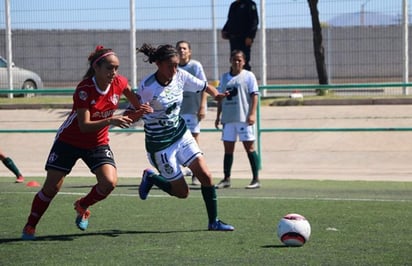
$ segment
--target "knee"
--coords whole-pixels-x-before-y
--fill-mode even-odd
[[[110,182],[106,183],[98,187],[99,192],[104,195],[108,195],[115,189],[116,185],[117,184],[113,182]]]
[[[183,194],[176,194],[175,196],[178,198],[182,199],[186,199],[188,197],[189,193],[183,193],[185,194],[181,193]]]
[[[108,181],[107,188],[107,189],[111,191],[115,189],[117,185],[117,180],[113,180],[109,182]]]
[[[172,194],[174,194],[172,195],[178,198],[183,199],[184,199],[188,197],[189,193],[189,188],[185,189],[179,188],[181,189],[174,190]]]
[[[109,195],[115,188],[117,184],[117,179],[111,179],[107,178],[103,180],[99,180],[96,187],[97,187],[99,193],[103,195]]]
[[[211,177],[210,173],[205,173],[204,175],[196,176],[200,182],[202,186],[208,187],[213,185],[212,175]]]
[[[58,186],[43,186],[42,190],[41,190],[43,194],[47,197],[52,198],[56,196],[56,195],[59,191],[60,190]]]

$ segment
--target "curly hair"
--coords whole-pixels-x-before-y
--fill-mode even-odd
[[[136,49],[137,51],[142,53],[148,57],[143,61],[151,63],[158,61],[160,62],[168,59],[174,56],[178,56],[178,53],[175,47],[171,45],[167,44],[158,46],[157,48],[152,46],[152,45],[145,43],[141,46],[142,47]]]

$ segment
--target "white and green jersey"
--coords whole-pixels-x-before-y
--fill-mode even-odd
[[[183,97],[183,91],[188,91],[200,93],[206,88],[207,83],[195,77],[184,70],[178,69],[171,82],[166,86],[161,85],[156,79],[155,74],[151,74],[142,80],[136,93],[140,99],[140,103],[149,103],[153,109],[153,113],[148,113],[143,116],[145,136],[146,148],[147,152],[154,152],[165,149],[183,136],[187,129],[184,121],[179,115]]]
[[[181,114],[192,114],[196,115],[198,113],[201,102],[202,94],[200,93],[193,92],[189,91],[185,91],[183,94],[183,102],[181,108]],[[206,81],[207,81],[206,75],[200,62],[195,60],[190,60],[187,64],[182,66],[180,64],[178,67],[185,70],[194,76],[201,80]]]
[[[234,76],[231,75],[230,72],[225,73],[221,78],[220,83],[218,88],[221,93],[224,93],[225,91],[229,91],[230,95],[224,98],[221,103],[222,105],[222,115],[221,120],[222,124],[226,123],[237,122],[246,122],[251,102],[251,94],[258,94],[259,90],[256,78],[254,73],[246,70],[242,70],[238,75]]]

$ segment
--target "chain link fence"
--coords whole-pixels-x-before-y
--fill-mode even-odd
[[[119,56],[121,63],[120,72],[129,78],[131,74],[129,0],[109,1],[87,0],[60,1],[40,0],[34,1],[14,0],[10,1],[13,60],[15,65],[34,71],[40,75],[46,88],[67,87],[75,87],[87,69],[87,57],[97,44],[113,48]],[[402,8],[402,0],[391,1],[381,0],[321,0],[318,5],[322,25],[323,43],[330,83],[402,82],[403,49],[401,20]],[[145,0],[135,2],[136,45],[139,46],[146,42],[157,45],[166,43],[173,44],[182,39],[192,42],[193,58],[202,61],[208,80],[214,80],[215,67],[214,62],[213,36],[217,33],[217,66],[219,75],[229,70],[229,42],[220,38],[220,31],[226,19],[231,0],[207,1],[182,0],[177,2]],[[261,2],[265,3],[265,18],[260,17],[261,22],[265,19],[266,29],[266,60],[267,84],[317,84],[317,77],[313,47],[310,11],[306,0],[256,0],[261,15]],[[260,83],[262,76],[261,28],[252,47],[251,66]],[[0,1],[0,56],[6,57],[6,25],[4,1]],[[137,81],[155,70],[155,66],[144,62],[142,56],[137,54]],[[215,22],[217,31],[212,30]]]

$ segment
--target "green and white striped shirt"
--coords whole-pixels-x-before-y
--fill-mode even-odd
[[[187,129],[184,121],[179,115],[183,97],[183,92],[188,91],[200,93],[207,87],[207,82],[200,80],[184,70],[178,69],[171,82],[165,86],[161,85],[156,79],[155,74],[150,75],[141,81],[137,93],[141,103],[149,103],[153,109],[153,113],[148,113],[143,116],[145,136],[146,136],[146,150],[149,152],[154,152],[165,149],[183,136]]]

